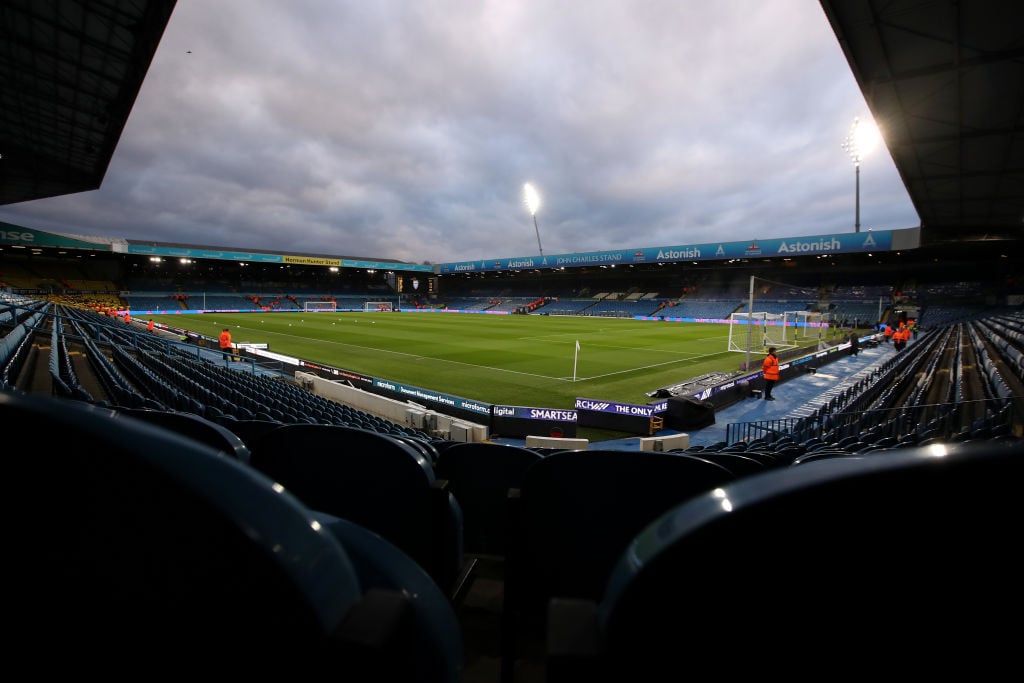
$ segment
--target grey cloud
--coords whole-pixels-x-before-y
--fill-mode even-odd
[[[688,2],[627,0],[379,2],[307,0],[277,2],[178,3],[100,190],[0,208],[0,220],[42,229],[221,246],[435,262],[537,254],[533,223],[522,201],[522,183],[534,182],[544,202],[536,215],[546,253],[693,243],[852,231],[855,171],[840,147],[852,118],[869,114],[821,6],[801,0]],[[862,225],[881,229],[917,226],[918,219],[885,149],[862,165]]]

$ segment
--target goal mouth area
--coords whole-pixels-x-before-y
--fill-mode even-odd
[[[394,303],[390,301],[365,301],[363,307],[363,312],[381,312],[383,311],[390,312],[394,310]]]
[[[729,323],[728,351],[745,353],[756,348],[766,351],[770,346],[780,350],[798,346],[791,339],[787,339],[786,330],[786,315],[763,312],[735,313],[730,314]]]
[[[337,305],[335,301],[307,301],[303,303],[303,312],[337,312]]]

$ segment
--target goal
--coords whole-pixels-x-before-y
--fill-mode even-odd
[[[729,351],[745,352],[755,349],[766,351],[768,347],[774,346],[778,349],[791,348],[797,345],[786,339],[786,316],[782,314],[775,314],[764,312],[735,312],[730,315],[728,346]]]
[[[797,345],[803,345],[813,340],[821,340],[827,325],[824,321],[822,313],[816,311],[796,310],[784,312],[785,324],[783,331],[783,341]]]
[[[337,309],[335,301],[305,301],[303,304],[303,312],[318,312],[322,311],[331,312],[336,312]]]
[[[389,301],[368,301],[364,303],[363,312],[393,311],[393,303]]]

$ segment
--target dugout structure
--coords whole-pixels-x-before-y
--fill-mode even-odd
[[[728,351],[745,352],[755,349],[761,349],[766,351],[768,347],[775,346],[778,350],[795,347],[797,343],[787,339],[786,314],[776,314],[763,312],[735,312],[730,315],[729,322]]]

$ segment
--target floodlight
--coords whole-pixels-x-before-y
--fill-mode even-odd
[[[543,258],[543,250],[539,233],[539,229],[536,218],[536,213],[540,205],[540,198],[538,193],[531,183],[524,184],[524,201],[533,218],[540,254]]]
[[[856,116],[848,134],[844,140],[842,147],[854,163],[855,167],[855,232],[860,232],[860,164],[865,154],[869,153],[878,142],[879,136],[877,128]]]

